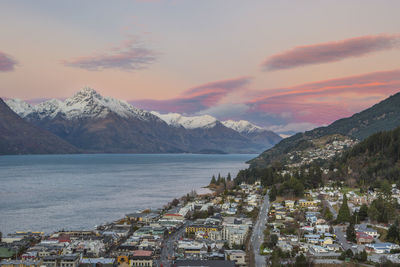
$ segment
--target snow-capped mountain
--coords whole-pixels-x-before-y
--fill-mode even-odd
[[[23,118],[35,111],[34,107],[27,103],[19,99],[9,99],[5,100],[5,102],[13,111],[21,117]]]
[[[10,99],[5,102],[16,113],[27,121],[44,130],[51,132],[84,152],[99,153],[178,153],[186,152],[195,153],[257,153],[262,151],[278,142],[281,138],[274,133],[266,130],[258,132],[259,127],[245,121],[237,122],[225,122],[226,126],[214,117],[208,115],[189,117],[174,113],[170,114],[162,114],[155,112],[150,112],[136,108],[126,102],[109,97],[104,97],[91,88],[84,88],[73,96],[63,101],[52,99],[36,105],[31,105],[20,100]]]
[[[150,114],[150,113],[134,107],[125,101],[119,100],[109,97],[104,97],[99,94],[92,88],[86,87],[74,95],[74,96],[63,101],[57,99],[53,99],[46,101],[34,106],[28,104],[23,101],[12,99],[6,100],[7,105],[15,112],[23,118],[35,114],[41,119],[52,119],[59,115],[69,120],[84,118],[105,118],[110,112],[117,114],[122,117],[127,118],[133,117],[145,120],[155,117]]]
[[[251,122],[243,120],[238,121],[228,120],[226,121],[222,121],[222,124],[227,127],[232,129],[240,133],[244,133],[246,134],[250,133],[257,132],[265,131],[266,129],[251,123]]]
[[[180,114],[176,113],[161,114],[155,111],[151,111],[152,114],[157,116],[167,123],[169,125],[176,127],[184,127],[185,129],[208,128],[212,128],[216,126],[217,120],[217,119],[213,117],[208,115],[198,116],[187,117]]]

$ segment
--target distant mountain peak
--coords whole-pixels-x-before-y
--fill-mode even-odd
[[[155,119],[159,119],[148,112],[135,108],[125,101],[119,100],[109,97],[104,97],[95,90],[89,87],[85,87],[69,98],[63,101],[56,99],[52,99],[33,106],[30,105],[20,100],[12,99],[7,100],[6,102],[14,112],[24,118],[35,113],[41,119],[47,118],[51,119],[59,115],[64,117],[70,120],[82,118],[102,118],[111,113],[114,113],[125,118],[138,118],[142,120]]]
[[[18,99],[8,99],[4,101],[12,110],[22,118],[26,116],[34,111],[34,107],[31,105],[22,100]]]
[[[185,129],[208,128],[212,128],[216,126],[218,120],[215,118],[209,115],[193,116],[184,116],[180,114],[176,113],[173,113],[161,114],[155,111],[150,112],[164,121],[169,125],[176,127],[184,127]]]
[[[240,133],[249,133],[265,131],[267,130],[263,128],[252,123],[248,121],[242,120],[236,121],[232,120],[228,120],[222,122],[223,125],[236,131]]]

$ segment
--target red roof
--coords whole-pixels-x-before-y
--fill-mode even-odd
[[[356,235],[357,239],[361,238],[366,239],[373,239],[373,237],[363,232],[357,232]]]
[[[183,217],[181,214],[166,214],[163,216],[176,216]]]
[[[133,256],[150,256],[152,255],[152,251],[140,250],[136,250],[134,251],[133,252]]]

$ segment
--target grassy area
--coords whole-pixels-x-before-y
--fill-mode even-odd
[[[377,230],[377,231],[379,235],[379,240],[383,242],[386,242],[386,238],[387,234],[388,231],[384,229],[376,227],[372,227],[376,230]]]
[[[14,256],[15,252],[14,250],[10,250],[7,248],[5,248],[1,247],[0,250],[0,259],[5,259],[12,258]]]

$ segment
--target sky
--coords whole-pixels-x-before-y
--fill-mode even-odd
[[[400,91],[400,1],[368,0],[307,1],[179,0],[128,0],[124,1],[80,0],[59,1],[47,0],[3,0],[0,5],[1,28],[0,47],[0,97],[17,98],[34,103],[44,99],[55,98],[63,99],[71,96],[85,86],[91,87],[103,95],[125,100],[138,107],[163,113],[176,112],[188,115],[211,115],[221,119],[247,120],[280,133],[289,133],[308,130],[354,114]]]

